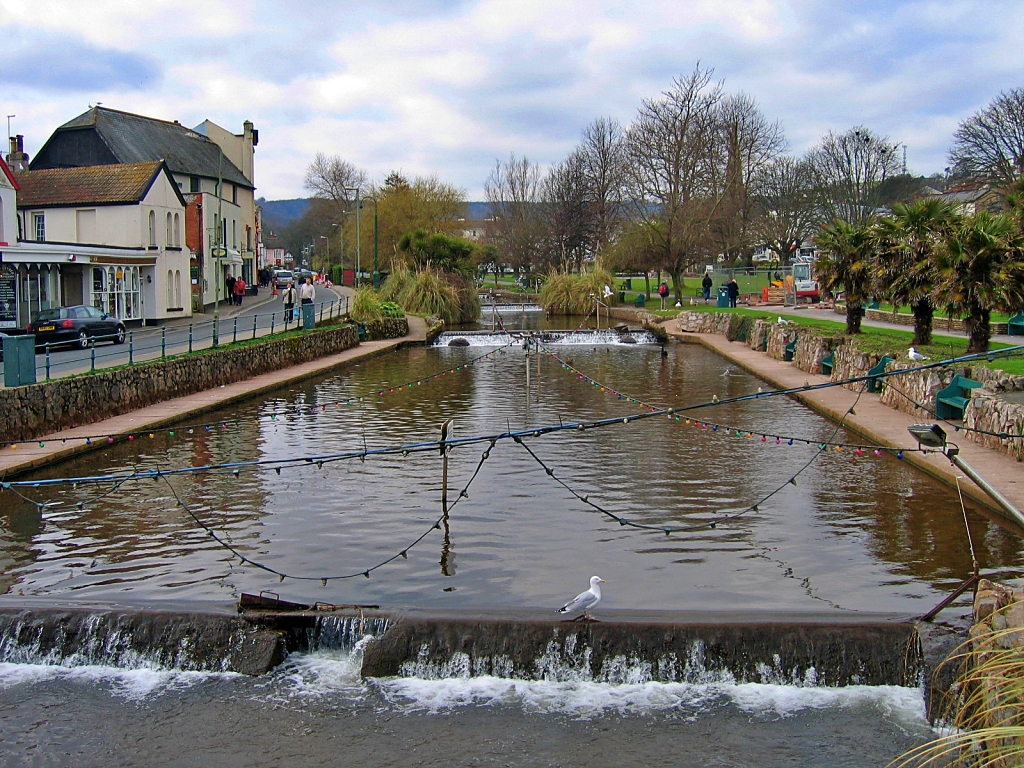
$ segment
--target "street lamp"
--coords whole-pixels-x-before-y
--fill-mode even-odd
[[[359,276],[361,269],[361,244],[360,221],[361,198],[360,197],[360,186],[354,187],[344,187],[345,192],[353,191],[356,195],[356,218],[357,232],[356,255],[356,287],[358,287]]]
[[[908,427],[908,431],[918,442],[920,446],[940,450],[951,462],[955,466],[960,469],[986,493],[1017,524],[1024,527],[1024,515],[1008,500],[985,480],[965,461],[959,456],[959,448],[954,444],[948,443],[945,431],[937,424],[916,424]]]

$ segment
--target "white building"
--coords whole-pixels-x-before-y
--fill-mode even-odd
[[[0,239],[0,260],[4,269],[2,276],[15,279],[16,326],[24,326],[39,309],[87,303],[128,321],[155,321],[191,315],[189,296],[189,252],[184,246],[185,202],[164,161],[153,162],[23,171],[12,175],[3,164],[7,185],[0,184],[5,238]],[[16,208],[16,240],[5,239],[11,225],[8,208]],[[12,193],[16,196],[13,204],[7,202]]]

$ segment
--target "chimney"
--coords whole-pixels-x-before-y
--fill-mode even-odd
[[[28,170],[29,156],[23,151],[24,143],[24,139],[23,135],[11,136],[10,141],[9,153],[6,155],[5,160],[12,171],[13,172]]]

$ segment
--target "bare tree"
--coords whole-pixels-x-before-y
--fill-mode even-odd
[[[756,192],[753,197],[753,215],[751,225],[754,238],[779,256],[779,261],[785,263],[794,248],[810,235],[819,219],[813,194],[813,174],[807,161],[787,156],[782,156],[772,160],[759,170],[754,185]]]
[[[826,219],[839,218],[855,226],[867,222],[875,216],[882,201],[881,190],[884,180],[902,172],[902,163],[896,145],[890,142],[887,137],[877,136],[861,125],[839,135],[829,132],[807,156],[814,176],[818,206]]]
[[[319,151],[307,167],[304,178],[304,186],[315,197],[332,202],[339,213],[349,208],[356,195],[351,190],[358,187],[367,188],[367,177],[365,172],[338,156],[327,156]]]
[[[632,206],[636,224],[642,230],[659,266],[672,276],[678,301],[682,298],[683,273],[706,253],[711,241],[710,225],[721,201],[721,185],[717,183],[724,165],[717,110],[722,98],[722,84],[712,82],[713,70],[700,68],[699,62],[692,74],[674,79],[673,86],[660,99],[643,101],[637,116],[627,132],[625,145],[629,171],[628,197]]]
[[[520,159],[512,153],[507,161],[497,161],[484,186],[485,195],[491,209],[492,218],[488,227],[488,237],[499,249],[507,263],[517,269],[529,269],[537,252],[543,229],[540,206],[542,185],[540,167],[524,157]]]
[[[719,251],[735,257],[752,246],[750,225],[753,218],[757,182],[761,179],[764,168],[785,149],[786,143],[780,123],[768,121],[752,97],[742,93],[724,98],[718,109],[720,138],[725,148],[725,163],[719,183],[722,200],[714,226]]]
[[[973,178],[995,184],[1008,186],[1024,172],[1024,88],[1016,88],[1007,92],[1003,92],[986,107],[960,124],[954,135],[954,142],[949,157],[954,174]]]
[[[612,118],[598,118],[585,128],[580,143],[575,151],[579,156],[590,202],[591,230],[591,253],[597,258],[615,238],[621,226],[623,215],[623,191],[626,181],[626,162],[623,130],[617,121]]]
[[[544,228],[541,244],[542,262],[557,266],[564,271],[579,271],[586,256],[591,252],[594,238],[594,221],[591,196],[583,155],[578,149],[552,168],[545,178],[543,186],[541,211]]]

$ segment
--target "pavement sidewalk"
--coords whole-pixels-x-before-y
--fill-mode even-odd
[[[921,420],[882,404],[878,394],[865,393],[860,395],[843,387],[836,387],[795,393],[794,397],[820,413],[837,422],[845,417],[844,426],[870,443],[896,448],[916,447],[916,442],[906,429]],[[829,377],[806,373],[789,362],[777,360],[740,342],[730,342],[722,335],[686,333],[678,330],[674,318],[662,324],[669,335],[684,342],[701,344],[766,381],[777,389],[788,389],[830,382]],[[960,447],[960,456],[1018,509],[1024,509],[1024,466],[1008,455],[981,446],[946,429],[947,434]],[[954,488],[959,477],[962,491],[991,512],[995,520],[1024,536],[1024,529],[1007,519],[990,498],[968,479],[939,452],[906,452],[903,460]],[[866,455],[862,461],[891,460]],[[855,414],[846,415],[856,401]]]
[[[41,436],[37,441],[17,444],[0,452],[0,477],[7,479],[40,467],[55,463],[81,453],[104,448],[105,441],[86,444],[86,436],[108,435],[112,436],[144,433],[178,423],[210,411],[298,381],[327,373],[337,367],[391,351],[405,345],[425,343],[428,326],[423,318],[408,315],[409,333],[404,337],[379,341],[364,341],[354,348],[309,362],[260,375],[228,385],[165,401],[109,419]]]

